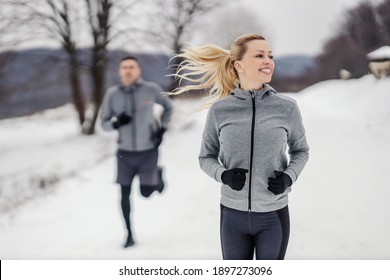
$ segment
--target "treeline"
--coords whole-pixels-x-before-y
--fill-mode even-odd
[[[344,12],[331,37],[324,43],[322,50],[315,58],[316,64],[315,70],[307,72],[304,76],[288,78],[282,80],[278,80],[276,85],[279,91],[298,91],[308,86],[320,81],[339,78],[341,68],[351,72],[351,78],[358,78],[369,73],[367,54],[372,51],[384,45],[390,45],[390,0],[384,0],[375,5],[370,1],[366,0],[361,2],[356,6]]]
[[[0,54],[8,57],[8,63],[4,65],[1,80],[3,85],[0,90],[0,120],[2,119],[23,116],[33,114],[40,111],[61,106],[68,103],[73,103],[72,94],[72,90],[69,80],[70,72],[66,53],[62,49],[36,48],[31,49],[12,51]],[[109,87],[119,82],[118,71],[118,64],[121,58],[127,55],[133,55],[137,56],[141,64],[143,77],[147,80],[153,81],[161,85],[164,89],[168,89],[170,84],[169,73],[167,67],[170,58],[167,54],[152,53],[148,54],[140,53],[131,53],[120,50],[107,50],[107,55],[106,71],[104,79],[104,84]],[[82,98],[88,104],[86,115],[90,114],[91,110],[93,95],[93,88],[88,69],[85,67],[80,70],[79,80]],[[86,66],[91,63],[91,49],[80,49],[78,56],[79,62]]]
[[[49,39],[62,49],[60,60],[68,62],[53,70],[50,66],[57,66],[55,59],[42,64],[42,59],[35,64],[40,70],[31,72],[31,76],[26,77],[26,91],[30,90],[32,84],[37,84],[41,77],[53,77],[53,81],[60,81],[67,84],[67,95],[71,97],[79,118],[79,122],[85,134],[93,134],[96,119],[105,89],[112,79],[108,76],[117,71],[110,65],[109,52],[115,46],[140,42],[153,42],[156,48],[167,50],[168,54],[178,53],[181,49],[196,32],[197,20],[216,8],[220,9],[230,1],[214,0],[176,0],[172,1],[158,0],[88,0],[80,1],[58,0],[39,0],[35,1],[21,0],[8,1],[0,0],[0,49],[7,49],[7,38],[13,38],[12,44],[29,41],[35,38]],[[308,69],[303,71],[290,68],[298,65],[298,60],[279,68],[275,73],[272,85],[280,92],[295,92],[322,80],[338,78],[340,69],[347,69],[354,79],[368,73],[368,63],[366,54],[381,46],[390,44],[390,0],[383,0],[377,4],[364,0],[356,6],[344,12],[331,37],[325,43],[321,52],[316,56],[306,61],[301,59],[299,63]],[[22,67],[23,63],[13,65],[10,59],[12,52],[2,52],[0,56],[0,104],[21,90],[9,81],[10,67]],[[146,30],[136,23],[144,21],[146,16],[151,25]],[[93,108],[92,118],[87,119],[87,107]],[[167,86],[168,89],[174,87],[177,81],[172,79]],[[299,75],[287,76],[282,72],[288,68],[288,71]],[[138,11],[147,6],[148,2],[148,13]],[[167,69],[165,66],[164,71],[174,71],[174,67]],[[23,73],[15,68],[12,73]],[[142,44],[138,48],[141,52],[144,50]],[[85,48],[89,49],[85,57]]]
[[[369,1],[363,1],[355,7],[346,11],[338,29],[334,31],[334,36],[327,40],[323,47],[323,51],[316,58],[318,65],[318,76],[322,79],[330,79],[338,77],[340,69],[344,69],[350,72],[354,78],[360,77],[368,73],[368,61],[366,55],[370,52],[384,45],[390,45],[390,0],[384,0],[375,6]]]
[[[138,42],[152,42],[157,46],[163,46],[171,53],[177,53],[184,45],[188,36],[192,33],[195,27],[195,20],[222,5],[222,0],[176,0],[172,1],[156,0],[82,0],[78,1],[62,0],[38,0],[34,1],[24,0],[0,0],[0,49],[11,50],[13,45],[28,44],[37,40],[54,43],[62,49],[65,56],[67,72],[67,81],[69,85],[73,104],[77,112],[79,125],[84,134],[94,134],[96,121],[104,95],[108,61],[108,53],[115,43],[119,45],[134,45]],[[5,56],[0,56],[0,90],[4,91],[5,85],[1,82],[9,56],[13,52],[7,52]],[[91,89],[90,99],[86,100],[83,86],[83,77],[87,72]],[[80,53],[85,47],[89,49],[89,59],[85,61],[80,60]],[[173,88],[176,81],[172,79],[171,83]],[[146,21],[149,25],[139,24]],[[3,95],[11,96],[12,92]],[[138,47],[143,50],[143,44]],[[88,108],[92,108],[90,113]]]

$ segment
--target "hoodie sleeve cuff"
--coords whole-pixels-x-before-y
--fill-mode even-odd
[[[297,177],[294,171],[290,169],[286,169],[284,172],[285,173],[291,178],[293,184],[297,179]]]
[[[223,167],[222,167],[218,169],[216,175],[216,181],[222,183],[223,183],[222,180],[222,173],[227,170],[228,169],[226,169]]]

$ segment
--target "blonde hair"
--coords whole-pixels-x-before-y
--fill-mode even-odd
[[[204,99],[203,104],[200,108],[204,108],[208,107],[217,100],[228,95],[236,86],[238,79],[238,74],[234,67],[234,63],[242,59],[247,50],[247,43],[254,40],[265,40],[264,37],[258,34],[244,34],[236,39],[232,44],[230,51],[221,48],[215,45],[210,44],[199,47],[185,49],[173,58],[182,61],[178,66],[177,72],[173,75],[181,82],[184,80],[190,82],[190,84],[178,87],[169,94],[179,94],[193,90],[208,90],[208,97]]]

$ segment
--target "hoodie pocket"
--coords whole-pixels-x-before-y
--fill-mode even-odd
[[[221,189],[222,195],[223,195],[229,198],[236,199],[247,199],[248,191],[248,177],[247,175],[247,180],[243,189],[239,191],[233,190],[230,186],[223,184],[222,185],[222,191]]]

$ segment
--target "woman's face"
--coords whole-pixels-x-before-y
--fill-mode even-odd
[[[254,40],[247,43],[247,51],[241,60],[234,63],[235,68],[239,76],[241,88],[249,90],[252,89],[258,89],[262,87],[264,83],[268,83],[271,81],[275,65],[273,59],[272,52],[266,40]]]

